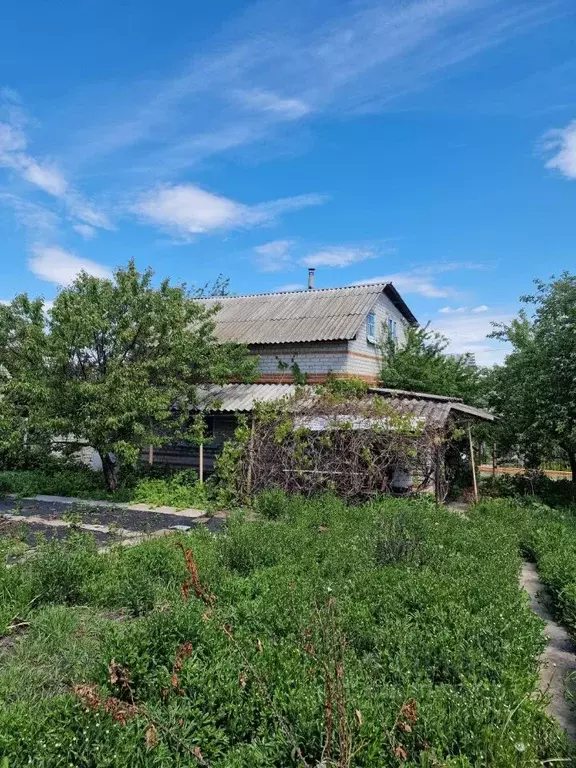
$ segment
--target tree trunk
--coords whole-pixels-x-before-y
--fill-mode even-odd
[[[112,492],[116,491],[119,483],[119,476],[120,466],[116,456],[108,451],[98,451],[101,459],[103,473],[108,490]]]

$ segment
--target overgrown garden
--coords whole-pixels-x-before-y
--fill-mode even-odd
[[[543,538],[528,520],[533,511],[520,512],[509,502],[487,502],[465,520],[426,501],[391,500],[351,507],[333,497],[305,498],[276,493],[258,497],[259,522],[233,516],[224,535],[212,536],[203,530],[97,555],[91,540],[78,533],[63,543],[45,543],[18,565],[0,570],[2,624],[17,627],[2,643],[0,673],[0,753],[13,766],[207,765],[212,766],[534,766],[571,759],[568,745],[544,711],[545,698],[537,693],[538,657],[544,645],[540,624],[518,587],[519,539],[532,529],[534,551],[544,558]]]

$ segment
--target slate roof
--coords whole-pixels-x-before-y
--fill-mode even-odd
[[[369,388],[370,393],[386,397],[395,411],[403,415],[409,415],[429,425],[442,426],[452,414],[484,421],[494,421],[494,417],[491,413],[465,404],[460,400],[436,395],[381,388]],[[226,384],[224,385],[208,385],[198,389],[199,399],[198,406],[211,412],[232,413],[238,412],[245,413],[251,412],[257,402],[271,402],[293,396],[298,388],[293,384]],[[311,394],[316,388],[309,387]]]
[[[391,283],[380,283],[339,288],[203,299],[202,303],[209,307],[220,306],[215,318],[217,336],[224,341],[235,341],[251,345],[332,341],[353,339],[365,321],[367,315],[376,303],[378,296],[384,293],[403,315],[410,324],[418,324],[416,319]]]

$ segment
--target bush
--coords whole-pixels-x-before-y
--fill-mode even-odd
[[[282,489],[270,489],[261,492],[256,495],[254,501],[254,506],[257,512],[264,517],[273,520],[277,519],[286,514],[289,504],[289,497]]]
[[[504,501],[485,502],[466,521],[425,501],[387,499],[360,506],[347,506],[331,496],[310,499],[287,497],[270,508],[283,513],[274,521],[248,522],[238,513],[221,536],[205,531],[153,540],[133,548],[96,555],[82,539],[42,547],[23,563],[0,571],[0,598],[11,595],[10,615],[25,615],[31,631],[0,659],[0,754],[14,765],[85,765],[94,768],[116,765],[178,767],[200,762],[224,768],[333,765],[358,768],[510,766],[528,768],[550,759],[569,759],[570,751],[546,713],[544,697],[537,697],[538,660],[544,644],[540,621],[531,613],[518,585],[520,536],[529,533],[532,517],[518,505]],[[43,685],[39,676],[18,674],[23,659],[38,658],[39,632],[48,636],[42,650],[42,668],[55,670]],[[82,620],[99,628],[84,634]],[[81,677],[81,659],[89,659]],[[61,611],[74,613],[68,622]]]
[[[545,504],[552,507],[565,507],[576,503],[576,483],[566,479],[555,480],[548,477],[545,473],[538,470],[530,470],[524,473],[503,475],[481,479],[481,490],[484,496],[510,498],[535,497]]]

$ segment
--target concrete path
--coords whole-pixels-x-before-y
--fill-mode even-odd
[[[521,573],[521,586],[529,595],[531,609],[546,622],[545,631],[548,643],[541,660],[540,681],[541,690],[551,697],[547,712],[558,721],[572,741],[576,743],[576,713],[571,707],[564,694],[564,682],[567,675],[576,671],[576,647],[565,629],[555,621],[546,604],[546,589],[540,580],[535,564],[524,562]]]

